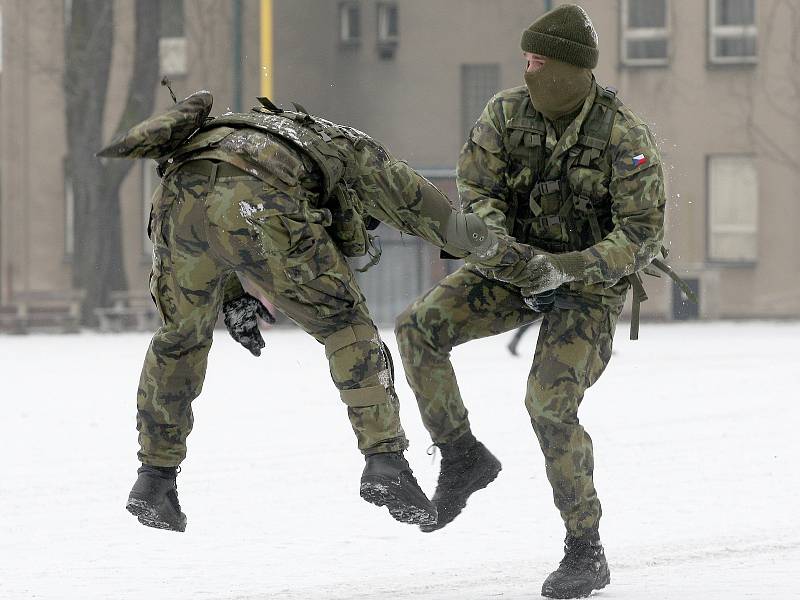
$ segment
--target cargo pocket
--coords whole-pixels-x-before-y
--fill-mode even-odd
[[[161,265],[161,259],[155,251],[154,253],[153,262],[149,278],[149,286],[150,294],[159,316],[161,324],[165,325],[165,317],[163,307],[163,305],[160,300],[161,294],[161,283],[163,279],[163,273]]]
[[[313,309],[319,317],[326,318],[352,311],[365,300],[355,280],[353,273],[337,248],[324,233],[319,237],[306,237],[283,258],[283,272],[290,284],[285,294],[294,300]]]
[[[165,296],[169,292],[166,283],[166,277],[172,273],[168,266],[170,253],[168,241],[170,237],[170,220],[175,198],[174,194],[157,192],[153,196],[148,227],[148,234],[153,245],[152,252],[152,265],[149,280],[149,286],[150,294],[159,315],[162,325],[166,323]]]

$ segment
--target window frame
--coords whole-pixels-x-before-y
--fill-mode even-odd
[[[338,7],[338,39],[340,46],[347,47],[356,47],[361,44],[362,36],[362,25],[361,27],[362,14],[361,7],[359,2],[352,0],[340,1]],[[355,21],[357,24],[357,35],[353,35],[351,28],[350,11],[354,10],[356,14]]]
[[[389,59],[393,58],[400,40],[399,5],[395,0],[390,2],[378,2],[376,6],[376,15],[377,19],[376,34],[376,39],[378,52],[380,59]],[[394,16],[396,28],[396,33],[389,33],[390,11],[394,11]]]
[[[708,0],[707,4],[708,18],[708,33],[707,37],[708,61],[711,66],[730,66],[753,65],[758,64],[758,0],[753,0],[754,4],[753,24],[743,26],[717,25],[717,4],[719,0]],[[753,37],[755,44],[755,53],[751,56],[716,56],[716,41],[722,38],[735,39]]]
[[[628,26],[629,16],[629,0],[620,0],[620,32],[619,41],[620,63],[622,67],[631,68],[662,67],[669,66],[672,52],[671,27],[671,7],[670,0],[664,0],[665,6],[665,22],[663,28],[645,27],[633,27]],[[662,58],[632,58],[628,56],[627,42],[641,40],[662,40],[666,41],[666,55]]]
[[[706,195],[705,210],[706,216],[705,237],[706,241],[705,246],[706,264],[727,267],[734,267],[751,268],[757,266],[759,259],[758,249],[760,234],[760,202],[761,196],[760,191],[758,166],[756,161],[757,157],[754,153],[714,153],[706,155]],[[756,179],[755,186],[755,219],[752,229],[740,226],[738,228],[740,233],[749,233],[755,236],[755,249],[753,258],[725,258],[712,255],[712,246],[714,233],[720,233],[720,226],[715,227],[712,221],[713,200],[712,193],[712,164],[715,159],[723,159],[730,158],[749,159],[754,170]],[[727,226],[723,225],[722,230]]]
[[[378,21],[377,30],[377,40],[379,44],[398,44],[400,35],[399,26],[399,7],[397,2],[377,2],[377,17]],[[397,31],[393,34],[388,32],[389,24],[390,21],[389,16],[389,11],[394,11]]]

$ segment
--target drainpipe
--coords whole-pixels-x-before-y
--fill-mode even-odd
[[[243,16],[242,0],[233,0],[233,54],[232,58],[233,84],[233,108],[234,112],[241,112],[243,109],[242,97],[243,93],[243,54],[242,50]]]
[[[261,0],[260,8],[261,14],[261,71],[259,76],[261,95],[272,98],[273,92],[274,75],[273,60],[273,0]]]

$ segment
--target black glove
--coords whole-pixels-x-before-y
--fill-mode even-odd
[[[258,317],[269,324],[275,324],[275,318],[263,304],[256,298],[249,294],[245,294],[231,301],[224,302],[222,310],[226,327],[232,338],[243,346],[255,356],[260,356],[261,350],[266,346],[258,327]]]

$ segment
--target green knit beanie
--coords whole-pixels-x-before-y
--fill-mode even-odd
[[[579,5],[565,4],[557,7],[538,18],[523,33],[521,43],[522,50],[562,61],[579,67],[592,69],[596,67],[598,60],[598,41],[596,32],[588,15]]]

